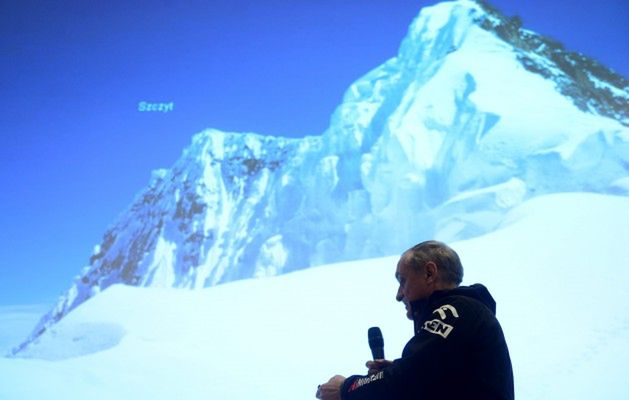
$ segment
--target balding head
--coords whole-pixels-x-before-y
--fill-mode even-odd
[[[402,254],[400,261],[401,262],[418,271],[422,270],[427,262],[434,262],[438,268],[439,279],[446,285],[458,286],[462,282],[463,276],[463,268],[458,254],[451,248],[442,242],[432,240],[420,243],[412,247]]]

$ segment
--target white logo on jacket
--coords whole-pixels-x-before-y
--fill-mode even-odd
[[[433,311],[433,314],[438,313],[441,319],[444,320],[448,317],[447,316],[446,311],[450,311],[452,315],[456,318],[460,317],[459,316],[457,311],[456,308],[451,305],[448,304],[446,305],[441,306]]]
[[[445,323],[438,319],[434,319],[429,321],[424,322],[422,329],[434,334],[436,334],[445,338],[451,333],[454,328],[450,325]]]
[[[424,322],[422,329],[434,334],[436,334],[444,338],[447,338],[449,334],[453,331],[454,327],[450,325],[443,322],[447,317],[447,312],[451,313],[453,317],[458,318],[459,316],[456,308],[450,305],[443,305],[433,311],[433,314],[437,314],[441,319],[435,319],[428,321]]]

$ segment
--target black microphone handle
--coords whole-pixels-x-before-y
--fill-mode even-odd
[[[384,351],[383,347],[378,347],[380,348],[372,348],[371,350],[373,358],[373,360],[384,359]]]

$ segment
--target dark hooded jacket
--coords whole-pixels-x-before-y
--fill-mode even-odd
[[[411,303],[416,334],[405,346],[401,358],[394,361],[392,365],[371,376],[352,376],[344,382],[341,392],[343,400],[404,400],[409,399],[508,400],[514,398],[513,371],[503,332],[495,316],[496,304],[486,287],[480,284],[435,292],[427,299]]]

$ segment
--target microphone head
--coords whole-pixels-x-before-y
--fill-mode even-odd
[[[379,359],[384,359],[384,342],[383,338],[382,333],[379,327],[372,327],[368,329],[368,338],[369,346],[371,350],[372,354],[374,360]]]

